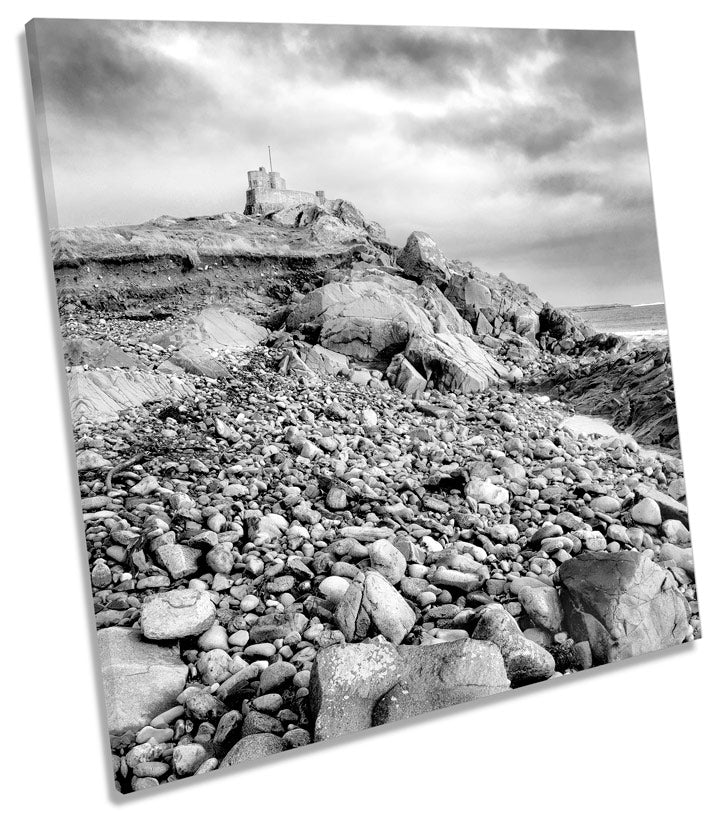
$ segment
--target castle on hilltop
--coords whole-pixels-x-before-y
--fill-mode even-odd
[[[268,172],[265,167],[261,167],[257,170],[248,171],[248,185],[244,215],[266,215],[282,209],[303,204],[322,204],[325,200],[324,190],[313,193],[286,189],[286,182],[279,172],[273,171]]]

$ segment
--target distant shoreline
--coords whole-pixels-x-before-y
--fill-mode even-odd
[[[614,303],[600,304],[567,306],[562,308],[562,309],[586,312],[601,310],[621,308],[631,308],[657,306],[664,306],[664,301],[660,301],[654,302],[633,304],[625,303]]]

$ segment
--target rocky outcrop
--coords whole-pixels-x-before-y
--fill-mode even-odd
[[[184,688],[188,670],[177,649],[144,642],[138,629],[111,627],[99,631],[97,635],[101,673],[104,690],[109,732],[118,735],[130,731],[137,731],[157,715],[175,704],[177,697]]]
[[[624,552],[615,554],[587,553],[562,564],[559,570],[560,591],[565,613],[568,633],[578,642],[588,640],[596,663],[609,663],[682,643],[687,638],[689,609],[671,574],[654,563],[648,553]]]
[[[593,351],[579,359],[563,362],[554,368],[549,377],[539,380],[539,388],[562,397],[572,402],[578,412],[601,415],[610,420],[613,425],[626,431],[643,443],[660,445],[679,450],[679,439],[674,387],[669,350],[666,345],[655,345],[628,349],[624,347],[607,355],[599,355]]]

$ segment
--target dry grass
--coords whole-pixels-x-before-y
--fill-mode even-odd
[[[172,256],[189,258],[193,265],[200,266],[202,258],[226,258],[250,255],[271,255],[276,257],[314,255],[318,252],[315,244],[305,230],[288,229],[256,220],[246,221],[238,214],[237,219],[203,218],[182,220],[164,216],[136,226],[106,226],[66,228],[51,231],[50,240],[54,267],[75,267],[92,262],[116,263],[126,261]]]

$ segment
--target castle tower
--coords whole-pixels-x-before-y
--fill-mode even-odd
[[[279,172],[273,171],[268,172],[266,168],[262,166],[257,170],[251,170],[247,172],[248,186],[246,197],[245,215],[267,215],[283,209],[306,204],[322,204],[325,200],[324,191],[318,191],[314,194],[306,191],[287,190],[286,181]]]
[[[268,176],[269,176],[269,180],[270,188],[274,190],[286,190],[286,182],[281,176],[279,172],[271,171]]]

